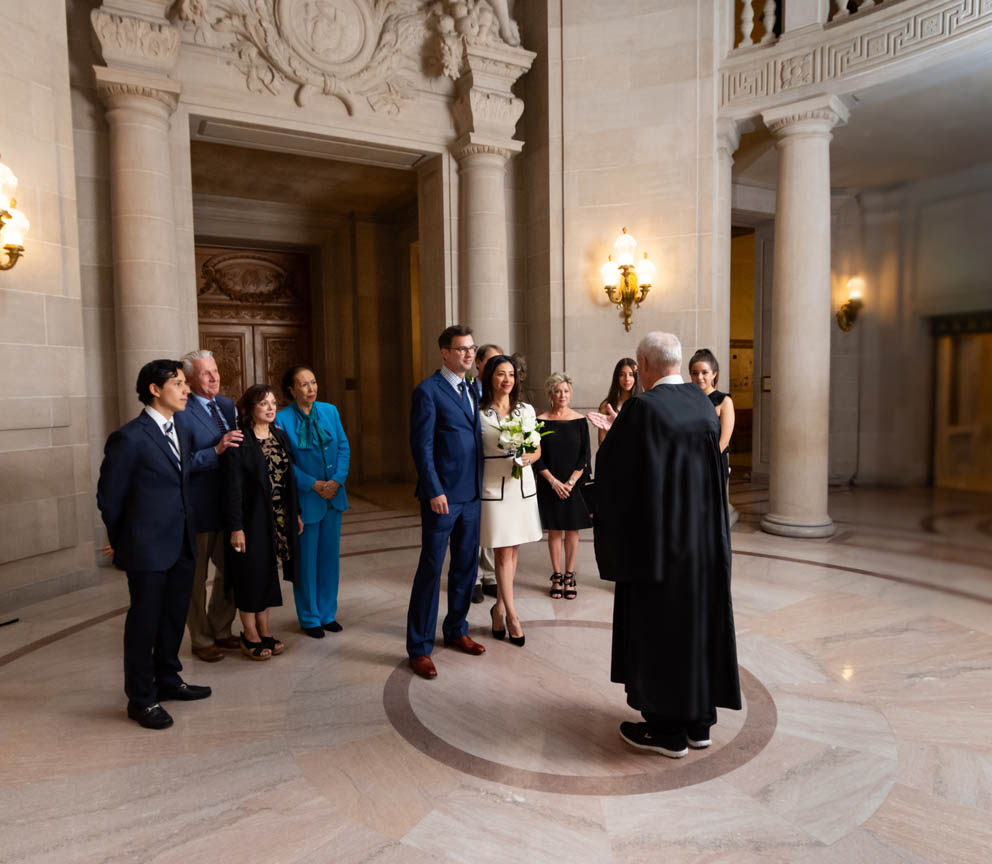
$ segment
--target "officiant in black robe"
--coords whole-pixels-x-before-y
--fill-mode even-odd
[[[609,429],[597,457],[596,480],[595,550],[601,578],[616,582],[611,680],[625,685],[628,704],[643,714],[646,723],[622,723],[621,734],[631,745],[676,758],[686,755],[688,746],[708,747],[710,726],[716,722],[716,707],[740,709],[741,703],[730,587],[731,560],[726,482],[719,446],[720,424],[710,400],[697,386],[681,382],[681,346],[676,336],[658,332],[649,334],[638,347],[639,371],[646,391],[630,400],[621,415],[589,415],[594,424]]]

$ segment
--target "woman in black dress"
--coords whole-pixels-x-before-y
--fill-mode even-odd
[[[639,382],[637,363],[633,358],[625,357],[619,360],[615,366],[608,395],[599,407],[599,413],[609,414],[608,406],[618,414],[630,398],[644,391]],[[599,428],[598,433],[598,443],[602,444],[608,431]]]
[[[592,526],[588,510],[581,493],[581,481],[587,474],[590,455],[589,433],[585,416],[571,409],[572,379],[562,373],[554,373],[547,379],[546,386],[551,405],[550,409],[538,417],[545,422],[544,430],[547,434],[542,440],[541,459],[534,463],[535,470],[542,479],[538,484],[538,503],[543,527],[547,530],[552,568],[550,596],[555,599],[574,599],[577,594],[575,568],[579,539],[578,530]],[[566,564],[562,567],[562,547]]]
[[[283,430],[273,426],[278,405],[272,388],[257,383],[248,389],[238,404],[238,418],[244,434],[242,443],[225,451],[222,457],[225,481],[225,529],[230,532],[230,545],[225,556],[225,580],[232,590],[242,623],[241,652],[252,660],[265,660],[284,651],[284,644],[270,633],[268,608],[283,605],[278,574],[278,561],[282,563],[284,580],[293,581],[297,550],[296,538],[304,528],[298,510],[297,488],[291,460],[289,442]]]
[[[729,444],[734,430],[735,416],[733,401],[729,395],[716,389],[719,373],[718,361],[709,349],[700,349],[695,352],[690,360],[689,369],[692,381],[704,391],[714,406],[721,424],[720,448],[724,461],[726,472],[729,477]]]

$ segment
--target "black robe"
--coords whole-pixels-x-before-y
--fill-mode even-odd
[[[662,384],[630,400],[606,437],[597,457],[597,510],[595,518],[595,550],[601,578],[616,583],[611,680],[625,685],[629,705],[642,712],[692,720],[705,716],[716,707],[740,709],[741,703],[730,587],[731,563],[726,477],[719,448],[720,424],[709,398],[694,384]]]

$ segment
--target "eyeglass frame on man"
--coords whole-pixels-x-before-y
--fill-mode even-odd
[[[474,354],[478,351],[478,346],[474,345],[468,346],[454,346],[448,350],[456,351],[464,356],[469,356]]]

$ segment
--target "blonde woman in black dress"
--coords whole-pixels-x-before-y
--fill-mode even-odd
[[[240,639],[242,653],[253,660],[265,660],[284,651],[284,644],[270,632],[269,608],[283,605],[277,565],[281,561],[284,580],[293,581],[298,556],[296,539],[304,527],[299,515],[296,483],[288,437],[274,423],[278,406],[272,387],[255,384],[247,390],[238,405],[238,415],[245,437],[238,447],[228,448],[222,456],[224,479],[225,528],[230,532],[230,542],[225,561],[225,580],[232,590],[243,628]]]
[[[543,527],[547,530],[552,569],[550,595],[554,599],[575,599],[577,592],[575,568],[579,542],[579,529],[591,527],[588,509],[581,495],[581,483],[588,470],[590,455],[589,434],[585,416],[570,408],[572,396],[572,378],[557,371],[546,380],[546,389],[551,407],[538,417],[545,422],[546,437],[542,441],[542,456],[533,466],[541,479],[538,484],[538,503]],[[561,562],[564,546],[564,568]]]

